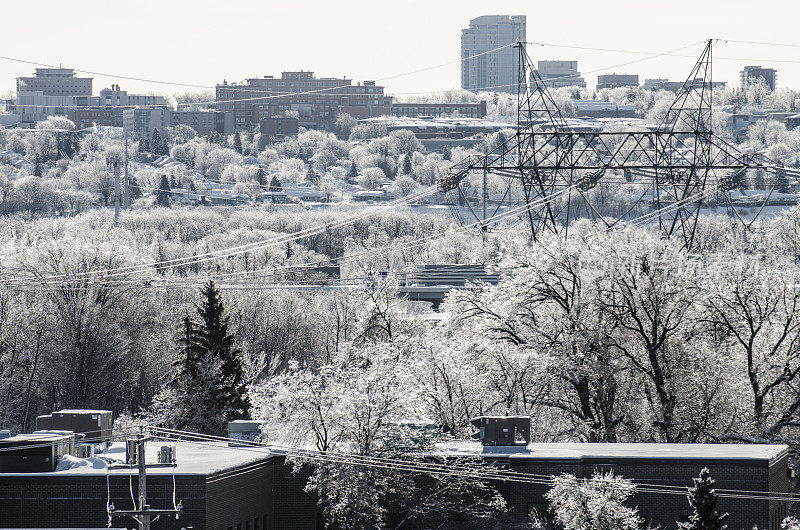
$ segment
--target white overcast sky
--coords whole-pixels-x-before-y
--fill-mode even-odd
[[[449,0],[245,0],[143,0],[122,2],[111,0],[32,0],[3,3],[0,55],[81,69],[173,82],[212,86],[224,79],[231,81],[300,69],[312,70],[321,76],[346,76],[355,80],[378,79],[459,59],[461,31],[473,17],[488,14],[526,14],[528,40],[562,45],[662,52],[711,38],[794,44],[795,48],[722,42],[715,48],[714,79],[738,83],[738,72],[745,63],[778,68],[778,85],[800,89],[800,0],[592,0],[503,1]],[[636,54],[545,47],[528,48],[533,59],[576,59],[582,72],[602,69],[644,57]],[[453,89],[459,86],[459,64],[383,81],[390,93]],[[695,60],[687,57],[662,57],[608,70],[620,73],[639,73],[640,79],[657,77],[684,80]],[[115,81],[130,92],[176,93],[196,89],[93,75],[95,93]],[[16,76],[30,75],[36,66],[0,59],[0,92],[14,89]],[[596,80],[596,73],[585,75],[592,88]],[[699,54],[700,44],[682,53]]]

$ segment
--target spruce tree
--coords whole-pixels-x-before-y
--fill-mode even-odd
[[[233,143],[233,147],[236,152],[240,154],[242,154],[243,150],[242,142],[240,133],[238,131],[234,134]]]
[[[134,201],[142,197],[142,192],[140,187],[135,177],[131,176],[128,182],[128,191],[130,200]]]
[[[160,155],[161,141],[161,135],[158,129],[154,129],[151,140],[150,145],[152,154],[159,156]]]
[[[278,178],[275,176],[273,176],[270,181],[269,187],[269,191],[276,192],[284,191],[283,190],[282,185]]]
[[[348,175],[351,178],[356,178],[358,174],[357,167],[355,161],[353,160],[351,164],[351,166]]]
[[[708,469],[704,468],[701,472],[699,478],[694,479],[694,487],[690,488],[688,497],[689,503],[693,510],[688,522],[683,523],[679,522],[678,527],[682,530],[722,530],[728,527],[724,523],[728,516],[728,513],[721,514],[717,509],[717,504],[718,500],[714,488],[714,481],[711,477]]]
[[[171,187],[168,179],[166,175],[162,175],[160,181],[159,188],[156,195],[156,202],[159,206],[166,207],[170,207],[171,205],[172,194],[171,193]]]
[[[313,168],[309,167],[309,168],[306,174],[306,181],[307,181],[315,185],[318,185],[320,181],[320,177],[319,176]]]
[[[265,171],[260,167],[259,167],[255,175],[255,180],[259,185],[263,186],[267,184],[266,175]]]
[[[219,291],[212,280],[201,289],[201,302],[195,306],[199,319],[196,323],[188,314],[183,318],[180,345],[179,369],[173,385],[180,392],[182,413],[186,421],[186,428],[213,433],[224,433],[229,420],[249,418],[250,404],[246,394],[246,388],[240,354],[234,345],[234,336],[228,332],[228,321]]]
[[[404,158],[402,168],[403,166],[403,174],[410,176],[412,173],[412,165],[411,154],[406,154]]]

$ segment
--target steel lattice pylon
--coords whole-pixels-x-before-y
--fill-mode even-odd
[[[517,126],[514,136],[487,154],[471,156],[453,165],[447,175],[438,181],[440,190],[449,194],[451,204],[459,203],[469,210],[470,222],[483,220],[471,206],[465,181],[471,171],[484,171],[508,179],[508,188],[497,204],[496,213],[513,195],[512,188],[516,187],[519,201],[529,205],[525,210],[533,238],[543,231],[564,232],[575,215],[594,218],[610,226],[644,209],[652,213],[664,235],[682,238],[686,247],[691,247],[700,210],[710,196],[727,201],[728,209],[736,211],[729,193],[742,185],[749,171],[759,170],[779,176],[785,169],[762,156],[747,155],[714,133],[712,125],[712,43],[710,39],[659,125],[618,131],[593,130],[570,124],[563,116],[550,92],[532,63],[523,43],[516,44],[519,53]],[[635,183],[643,193],[620,211],[610,212],[592,195],[598,185],[612,182]],[[463,224],[467,222],[457,208],[452,208]]]

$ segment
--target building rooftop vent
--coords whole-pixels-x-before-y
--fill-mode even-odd
[[[485,446],[526,446],[530,441],[531,418],[527,416],[482,416],[473,418],[469,422],[478,430],[471,436],[480,441]]]

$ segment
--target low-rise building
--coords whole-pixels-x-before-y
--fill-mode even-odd
[[[411,131],[421,140],[436,138],[441,139],[445,138],[456,139],[469,138],[479,134],[491,134],[507,128],[514,127],[515,125],[482,119],[470,118],[441,118],[427,117],[409,118],[405,117],[384,116],[359,121],[362,123],[384,124],[389,132],[403,129]]]
[[[789,492],[789,447],[785,445],[642,443],[526,443],[530,438],[530,417],[481,417],[472,420],[473,425],[481,425],[480,435],[483,443],[467,442],[439,445],[445,458],[452,461],[461,457],[478,457],[503,469],[533,476],[556,476],[566,473],[581,478],[590,478],[596,472],[615,474],[647,488],[638,488],[629,504],[637,507],[646,525],[673,529],[676,521],[686,521],[690,514],[685,493],[704,467],[709,469],[719,495],[718,510],[729,513],[728,528],[744,529],[753,528],[779,530],[783,519],[787,516],[790,504],[786,499]],[[545,496],[550,486],[547,482],[536,484],[510,480],[494,483],[517,518],[526,518],[533,512],[546,515],[549,504]]]
[[[642,87],[649,90],[664,90],[674,92],[678,92],[687,84],[698,87],[702,86],[704,83],[701,78],[697,78],[692,81],[669,81],[665,79],[647,79]],[[713,89],[718,89],[725,88],[727,84],[726,82],[718,81],[712,81],[709,86]],[[707,87],[710,84],[705,83]]]
[[[151,441],[146,444],[147,501],[151,509],[172,509],[178,501],[182,508],[180,518],[161,516],[157,528],[172,530],[187,528],[217,530],[231,528],[257,530],[288,528],[317,528],[316,497],[303,491],[307,475],[294,475],[290,466],[284,465],[284,457],[261,450],[244,450],[213,443],[157,442]],[[118,510],[131,510],[131,491],[138,497],[137,468],[126,465],[125,442],[115,442],[107,449],[99,449],[93,458],[85,459],[73,457],[62,458],[53,470],[0,472],[0,523],[3,527],[66,528],[105,527],[109,520],[108,503]],[[161,446],[173,446],[176,465],[158,465]],[[112,516],[114,526],[131,528],[136,522],[129,516]]]
[[[576,116],[580,118],[636,118],[636,107],[633,105],[620,105],[616,103],[597,100],[573,100],[573,104],[576,110]]]
[[[537,70],[545,86],[549,88],[556,88],[574,86],[585,88],[586,84],[585,79],[579,74],[577,61],[563,60],[549,60],[547,61],[538,61]]]
[[[280,78],[268,76],[247,79],[242,84],[224,82],[216,86],[216,110],[233,113],[234,129],[239,130],[255,127],[261,119],[283,115],[287,112],[296,113],[302,126],[309,127],[331,126],[340,112],[348,113],[358,119],[389,114],[392,98],[384,94],[384,88],[373,81],[366,81],[354,85],[349,78],[316,78],[311,71],[294,72],[283,72]]]
[[[259,131],[261,135],[261,147],[263,148],[267,143],[272,142],[279,141],[288,136],[292,136],[298,134],[299,130],[299,119],[291,117],[273,117],[269,118],[262,118],[259,123]]]
[[[613,73],[611,74],[602,74],[598,75],[598,79],[596,89],[599,90],[607,88],[610,89],[622,87],[639,87],[639,76],[632,74],[619,74]]]
[[[154,130],[164,132],[166,128],[178,125],[187,125],[191,127],[201,136],[207,136],[215,132],[226,135],[233,133],[233,116],[229,113],[206,110],[192,110],[178,111],[160,108],[136,108],[123,110],[123,129],[133,138],[139,139],[152,137]]]
[[[487,111],[487,107],[485,99],[475,103],[407,103],[393,102],[391,109],[391,115],[399,117],[416,117],[425,116],[440,117],[446,115],[457,115],[458,117],[479,118],[485,118]]]

